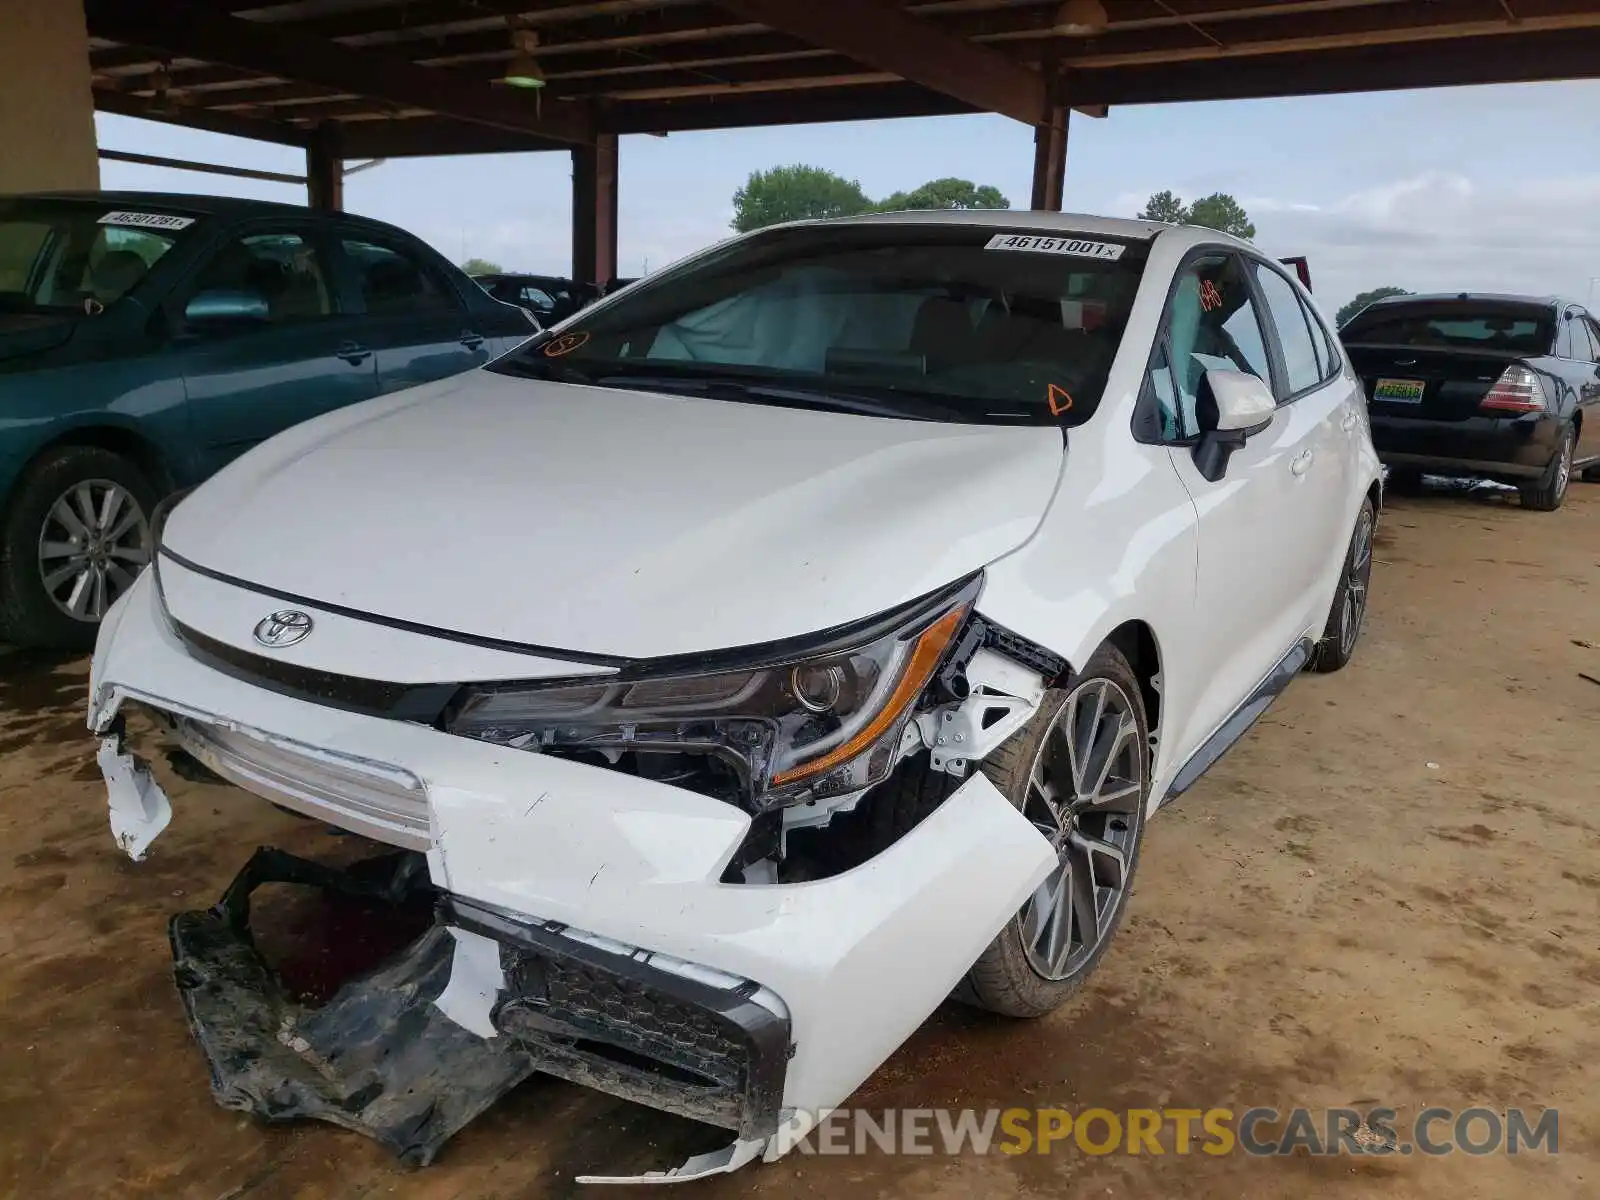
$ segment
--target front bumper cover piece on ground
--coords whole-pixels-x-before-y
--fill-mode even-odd
[[[250,894],[267,882],[309,885],[352,899],[399,905],[435,895],[420,855],[388,855],[340,871],[272,849],[259,849],[214,908],[176,915],[170,926],[176,981],[191,1027],[211,1070],[213,1095],[221,1106],[272,1120],[318,1118],[373,1137],[407,1163],[425,1166],[452,1135],[536,1070],[737,1132],[744,1142],[775,1128],[790,1034],[787,1016],[764,1005],[758,985],[713,973],[690,979],[651,965],[649,956],[555,927],[528,926],[442,896],[433,927],[382,967],[347,983],[320,1008],[298,1003],[257,951],[250,929]]]

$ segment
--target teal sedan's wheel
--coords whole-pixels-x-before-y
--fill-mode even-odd
[[[0,530],[0,641],[72,649],[92,647],[100,620],[149,562],[152,550],[149,518],[155,503],[155,489],[134,463],[100,447],[68,446],[48,451],[25,472]]]

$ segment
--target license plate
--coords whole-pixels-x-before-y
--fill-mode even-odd
[[[1426,384],[1423,380],[1380,378],[1376,383],[1373,394],[1373,400],[1397,403],[1420,404],[1423,400]]]

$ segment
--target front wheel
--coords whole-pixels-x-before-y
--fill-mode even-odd
[[[1148,729],[1139,682],[1120,651],[1103,646],[1066,688],[1050,690],[1032,721],[982,763],[983,771],[1053,846],[1058,859],[1050,874],[980,957],[956,993],[956,998],[1000,1014],[1017,1017],[1039,1017],[1061,1006],[1094,970],[1123,918],[1138,857],[1150,784]]]
[[[1348,548],[1332,607],[1321,638],[1316,645],[1307,664],[1308,671],[1330,673],[1341,669],[1350,661],[1360,635],[1366,612],[1372,562],[1372,552],[1376,518],[1374,506],[1370,498],[1363,501]]]
[[[151,550],[150,516],[156,497],[155,488],[135,465],[115,453],[93,446],[63,446],[47,452],[26,471],[0,527],[0,641],[64,649],[92,649],[100,620],[149,561]]]
[[[1538,511],[1553,511],[1561,506],[1571,479],[1575,439],[1573,430],[1569,427],[1563,430],[1555,455],[1538,482],[1520,489],[1522,506]]]

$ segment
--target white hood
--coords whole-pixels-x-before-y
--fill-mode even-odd
[[[939,424],[540,382],[479,371],[321,417],[267,442],[220,473],[175,509],[162,536],[165,547],[205,568],[292,595],[447,630],[582,653],[648,657],[747,645],[813,632],[877,613],[980,568],[1024,543],[1040,521],[1062,467],[1063,437],[1057,428]]]

